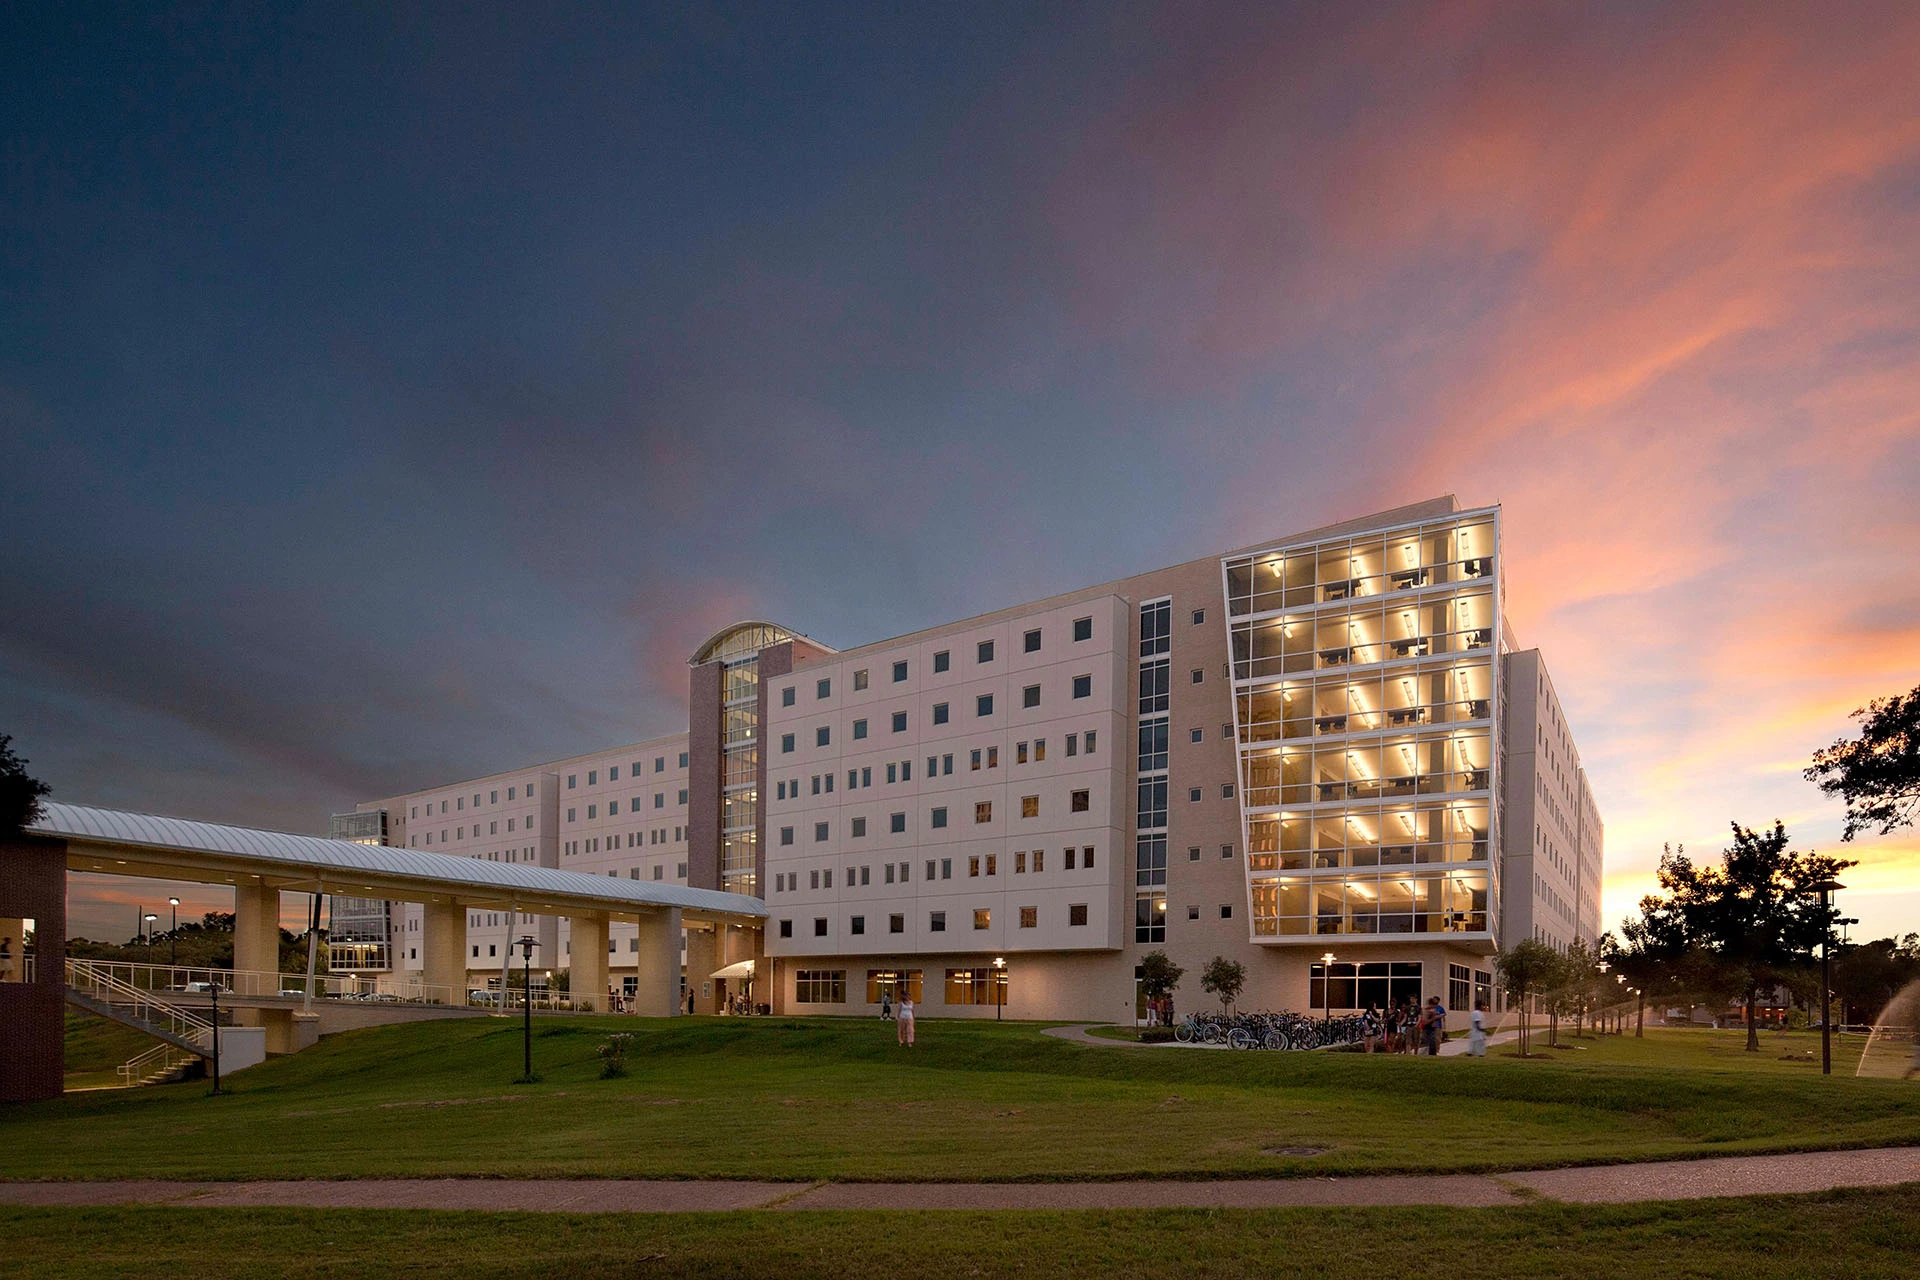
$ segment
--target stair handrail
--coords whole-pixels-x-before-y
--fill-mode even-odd
[[[190,1009],[155,998],[151,991],[120,980],[102,966],[86,960],[68,959],[66,965],[68,985],[96,994],[107,1003],[118,1006],[131,1006],[132,1015],[143,1021],[159,1025],[181,1039],[205,1042],[211,1027],[211,1020]]]
[[[170,1043],[163,1042],[122,1064],[117,1069],[124,1083],[129,1086],[139,1083],[157,1070],[169,1072],[199,1056],[182,1049]]]

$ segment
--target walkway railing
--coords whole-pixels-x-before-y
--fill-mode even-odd
[[[153,988],[128,981],[128,975],[113,972],[118,967],[85,960],[67,960],[65,978],[71,987],[129,1014],[134,1018],[180,1039],[198,1044],[210,1044],[211,1020],[196,1010],[178,1005],[156,996]]]
[[[316,973],[310,981],[305,974],[111,961],[68,960],[69,982],[85,987],[88,982],[76,980],[75,973],[88,974],[88,980],[111,981],[126,990],[146,994],[161,1000],[185,997],[197,1002],[217,986],[221,995],[248,998],[304,998],[311,980],[312,999],[449,1005],[465,993],[437,984]]]

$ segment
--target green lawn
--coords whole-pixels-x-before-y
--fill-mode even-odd
[[[1920,1187],[1805,1196],[1598,1207],[1547,1204],[1479,1210],[1410,1208],[1229,1211],[840,1213],[661,1215],[460,1214],[442,1212],[200,1209],[0,1210],[0,1276],[115,1277],[147,1273],[160,1258],[205,1277],[383,1275],[402,1265],[409,1276],[591,1278],[649,1276],[886,1278],[904,1275],[1004,1277],[1313,1276],[1370,1280],[1377,1276],[1539,1278],[1738,1276],[1743,1280],[1911,1278],[1920,1248]]]
[[[1760,1055],[1739,1053],[1737,1033],[1679,1031],[1581,1042],[1542,1061],[1085,1047],[1042,1036],[1035,1025],[926,1020],[918,1049],[898,1048],[889,1025],[869,1021],[557,1018],[536,1022],[537,1085],[519,1085],[521,1025],[500,1019],[414,1024],[332,1036],[315,1048],[231,1078],[232,1096],[209,1099],[205,1083],[81,1095],[0,1110],[0,1177],[634,1176],[806,1179],[1040,1179],[1483,1170],[1727,1153],[1920,1142],[1920,1086],[1835,1075],[1781,1056],[1818,1040],[1770,1035]],[[636,1032],[637,1050],[627,1079],[599,1080],[595,1044],[614,1029]],[[1267,1156],[1269,1147],[1325,1147],[1320,1157]]]

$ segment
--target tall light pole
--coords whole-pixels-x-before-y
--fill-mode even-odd
[[[1831,948],[1832,938],[1831,895],[1845,886],[1830,877],[1808,887],[1820,893],[1823,929],[1822,946],[1822,1075],[1831,1075]]]
[[[180,901],[179,897],[170,897],[169,902],[171,909],[170,946],[170,967],[177,967],[177,918]]]
[[[531,935],[523,935],[518,942],[523,954],[523,997],[525,1034],[524,1039],[525,1058],[523,1079],[530,1083],[533,1077],[531,1062],[531,1001],[530,960],[532,952],[538,944]]]
[[[1006,959],[996,956],[993,961],[994,973],[993,984],[995,993],[996,1021],[1001,1021],[1006,997]]]
[[[146,926],[146,942],[150,965],[152,960],[152,939],[151,934],[152,926],[157,920],[157,915],[149,913],[144,915],[144,922]]]

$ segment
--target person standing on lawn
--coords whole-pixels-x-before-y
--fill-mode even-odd
[[[1428,997],[1427,1008],[1421,1020],[1425,1046],[1428,1056],[1437,1056],[1441,1040],[1444,1036],[1446,1011],[1437,996]]]
[[[1470,1016],[1470,1023],[1468,1043],[1468,1055],[1474,1057],[1485,1057],[1487,1044],[1486,1020],[1487,1006],[1485,1001],[1476,1001]]]
[[[909,993],[902,989],[896,1019],[897,1039],[899,1044],[909,1047],[913,1047],[915,1040],[915,1024],[914,1003]]]

